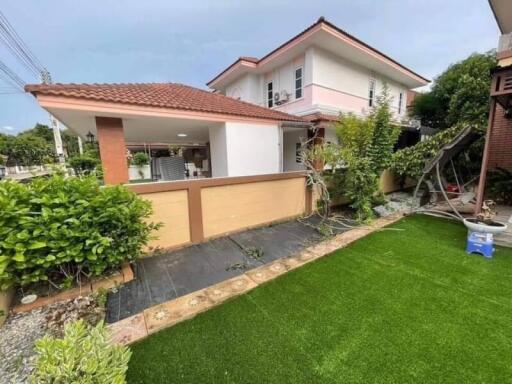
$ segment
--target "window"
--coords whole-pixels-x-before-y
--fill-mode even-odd
[[[298,99],[302,97],[303,85],[303,71],[302,67],[300,67],[295,70],[295,99]]]
[[[401,92],[399,93],[398,108],[398,114],[401,114],[402,113],[403,101],[403,92]]]
[[[368,106],[371,107],[373,107],[374,103],[375,93],[375,86],[376,84],[375,79],[370,79],[369,84],[368,102]]]
[[[273,106],[273,84],[272,82],[268,82],[267,85],[267,106],[270,108],[274,107]]]

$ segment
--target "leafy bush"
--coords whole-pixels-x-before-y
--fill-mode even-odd
[[[344,179],[344,186],[345,194],[352,202],[351,206],[356,210],[357,221],[367,221],[373,217],[372,205],[373,197],[378,191],[380,173],[390,165],[392,158],[393,148],[398,138],[400,131],[399,127],[392,123],[392,114],[390,110],[390,99],[386,85],[382,92],[377,98],[376,104],[368,117],[363,118],[350,114],[342,116],[335,126],[340,142],[340,153],[342,161],[347,167]]]
[[[134,165],[138,167],[142,167],[148,164],[149,164],[149,157],[146,153],[142,152],[136,152],[131,159],[132,166],[133,165]]]
[[[4,289],[13,284],[25,285],[40,281],[48,281],[53,284],[63,282],[67,283],[82,276],[100,275],[108,269],[137,258],[142,248],[149,241],[151,231],[160,225],[146,222],[152,211],[150,203],[140,198],[123,186],[100,187],[97,180],[92,176],[81,178],[66,178],[56,175],[48,179],[35,179],[32,183],[24,184],[13,181],[0,181],[0,275],[0,289]]]
[[[492,171],[488,177],[487,183],[488,187],[488,196],[492,199],[496,201],[497,203],[509,205],[512,204],[512,171],[507,170],[503,168],[498,168]]]
[[[99,160],[96,158],[88,154],[81,155],[77,155],[69,158],[68,163],[70,167],[74,170],[76,175],[88,175],[92,173],[96,169],[99,164]]]
[[[414,179],[419,178],[422,174],[423,169],[427,161],[433,158],[443,146],[455,138],[463,128],[459,126],[455,126],[438,133],[425,140],[420,142],[413,146],[399,150],[392,155],[391,168],[394,173],[404,179],[408,177]]]
[[[65,328],[65,333],[63,339],[52,337],[47,335],[35,342],[35,348],[37,359],[35,370],[29,378],[29,382],[33,384],[57,384],[61,383],[94,384],[103,384],[107,383],[118,384],[126,383],[125,377],[131,353],[127,347],[110,345],[108,341],[108,335],[102,322],[95,327],[88,328],[81,319],[80,321],[68,323]]]

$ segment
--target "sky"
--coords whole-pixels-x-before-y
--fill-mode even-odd
[[[68,83],[178,82],[204,88],[206,83],[240,56],[262,56],[312,24],[321,16],[425,77],[432,79],[452,63],[459,61],[474,52],[484,52],[497,46],[499,32],[487,0],[277,0],[188,0],[184,1],[168,0],[51,0],[1,0],[0,9],[30,49],[51,73],[55,82]],[[17,94],[0,94],[0,133],[15,133],[32,127],[38,122],[48,124],[48,114],[39,107],[32,96],[21,92]],[[28,83],[39,82],[5,48],[0,41],[0,59]],[[6,85],[0,78],[0,89]]]

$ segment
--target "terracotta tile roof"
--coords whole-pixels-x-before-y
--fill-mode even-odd
[[[315,113],[314,113],[302,116],[302,118],[310,122],[316,122],[323,121],[334,122],[338,120],[338,116],[336,115],[331,115],[318,112],[317,112]]]
[[[262,107],[219,94],[176,83],[141,83],[137,84],[54,84],[50,85],[38,84],[25,85],[25,90],[35,96],[42,95],[60,96],[74,98],[125,104],[165,108],[189,111],[230,115],[252,118],[306,123],[307,121],[299,117],[275,110]]]

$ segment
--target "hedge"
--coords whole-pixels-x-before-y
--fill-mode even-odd
[[[148,222],[152,209],[150,203],[140,198],[124,186],[101,187],[94,176],[79,178],[74,177],[68,178],[57,175],[47,179],[39,178],[27,184],[11,181],[0,181],[0,289],[5,289],[13,284],[22,285],[44,281],[60,286],[68,285],[84,276],[88,277],[98,275],[125,262],[136,259],[150,239],[151,232],[160,225]]]

